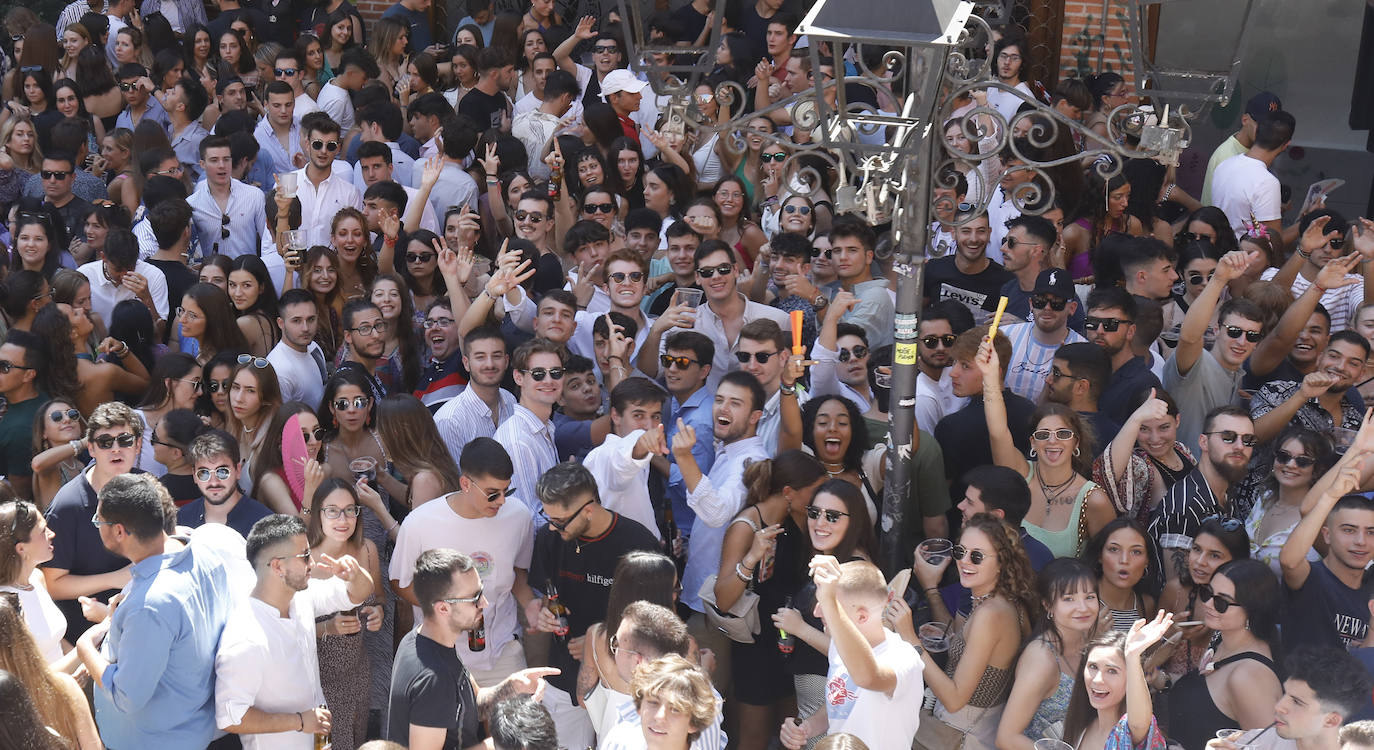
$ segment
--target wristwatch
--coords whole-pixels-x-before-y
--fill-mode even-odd
[[[812,305],[815,310],[820,310],[825,308],[829,302],[828,297],[823,293],[819,293],[812,301]]]

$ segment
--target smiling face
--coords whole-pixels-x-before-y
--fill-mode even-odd
[[[1131,589],[1138,583],[1146,572],[1148,561],[1148,550],[1146,541],[1137,530],[1128,527],[1118,529],[1108,536],[1100,557],[1103,573],[1103,581],[1121,589]]]
[[[389,279],[381,279],[374,282],[371,298],[372,303],[381,310],[383,319],[394,323],[401,310],[402,304],[402,293],[397,283]]]
[[[1089,650],[1084,661],[1083,678],[1090,705],[1094,710],[1114,709],[1124,703],[1126,695],[1126,664],[1124,654],[1114,647],[1100,646]]]
[[[662,373],[669,392],[676,396],[681,400],[703,386],[709,373],[710,363],[704,363],[697,361],[695,352],[689,349],[677,349],[669,348],[664,351],[668,356],[685,358],[691,360],[684,369],[675,362],[662,369]]]
[[[320,521],[322,530],[326,538],[340,543],[349,542],[358,523],[358,517],[350,514],[356,513],[357,503],[350,493],[340,488],[333,491],[324,498],[320,508],[321,514]]]
[[[736,294],[737,270],[734,266],[732,256],[724,250],[718,250],[696,261],[697,281],[704,289],[706,298],[710,301],[719,302],[729,299]],[[713,269],[711,278],[704,278],[699,274],[704,269]],[[718,271],[722,266],[728,266],[729,270],[723,274]]]
[[[1031,437],[1032,446],[1038,453],[1038,461],[1043,462],[1047,466],[1061,466],[1071,462],[1074,449],[1078,447],[1078,438],[1076,434],[1066,440],[1062,440],[1056,433],[1060,430],[1068,429],[1072,431],[1072,428],[1064,418],[1057,415],[1049,415],[1040,420],[1036,426],[1036,431],[1047,430],[1051,433],[1046,440],[1041,440]]]
[[[62,33],[62,44],[65,54],[70,60],[74,60],[79,53],[88,44],[85,38],[73,31],[69,30]]]
[[[1366,358],[1366,350],[1357,344],[1349,341],[1337,340],[1327,345],[1318,364],[1318,370],[1336,378],[1336,382],[1328,388],[1328,393],[1335,394],[1343,393],[1356,383],[1363,371]]]
[[[1221,327],[1213,352],[1226,368],[1234,371],[1247,359],[1257,346],[1257,342],[1251,342],[1246,333],[1261,333],[1263,326],[1261,322],[1245,318],[1237,314],[1232,313],[1219,322]],[[1236,327],[1246,332],[1235,338],[1230,338],[1227,327]]]
[[[811,518],[808,511],[807,527],[810,540],[813,548],[817,554],[826,554],[837,548],[845,538],[851,521],[847,507],[841,498],[828,492],[816,492],[809,506],[820,509],[819,517]],[[834,522],[829,520],[825,511],[834,511],[831,515],[840,514]]]
[[[536,380],[531,371],[542,370],[549,371],[563,366],[559,356],[551,352],[535,352],[530,355],[526,364],[525,371],[515,370],[514,378],[521,391],[522,401],[528,399],[543,406],[551,407],[557,403],[562,394],[563,385],[561,380],[556,380],[547,372],[542,380]]]
[[[966,263],[979,263],[985,258],[986,249],[991,237],[990,227],[987,217],[983,215],[972,219],[955,230],[956,238],[956,252]]]
[[[351,264],[356,264],[367,241],[367,233],[363,223],[354,216],[349,216],[338,221],[332,235],[333,246],[341,261]]]
[[[540,303],[537,309],[534,330],[536,336],[547,338],[558,343],[566,342],[571,336],[575,327],[575,310],[562,303],[546,296]]]
[[[552,227],[552,222],[548,212],[548,205],[543,200],[531,199],[523,199],[519,201],[515,216],[515,225],[517,236],[530,241],[537,245],[542,245]]]
[[[1099,609],[1099,599],[1096,589],[1088,579],[1082,579],[1052,602],[1043,602],[1044,607],[1057,627],[1062,631],[1069,631],[1085,634],[1091,631],[1097,620]]]
[[[957,568],[960,584],[976,593],[987,593],[993,590],[997,584],[1000,568],[992,541],[984,532],[976,528],[966,528],[960,537],[959,543],[968,551],[963,560],[952,561]],[[975,564],[971,552],[978,551],[982,553],[982,564]]]
[[[228,294],[236,309],[241,312],[246,312],[256,304],[261,294],[261,286],[254,275],[246,270],[233,270],[228,276]]]
[[[728,382],[722,382],[717,387],[713,405],[713,436],[727,444],[746,438],[754,434],[758,420],[762,417],[762,405],[753,405],[753,395],[750,389]]]
[[[687,712],[659,698],[656,694],[645,694],[641,700],[638,709],[646,746],[651,750],[668,750],[685,747],[689,744],[688,737],[691,732],[691,717]]]
[[[308,268],[308,285],[311,292],[320,295],[326,295],[333,291],[337,284],[338,271],[337,266],[333,259],[326,255],[322,255]]]
[[[84,429],[80,417],[74,418],[67,415],[68,411],[75,408],[74,404],[62,401],[54,401],[42,418],[44,419],[43,425],[44,439],[51,445],[57,445],[81,438]],[[22,352],[16,351],[10,351],[11,345],[0,346],[0,357],[22,357]],[[57,422],[53,422],[50,417],[51,413],[60,413],[62,418]],[[21,377],[25,371],[15,370],[11,374],[19,373]],[[23,361],[19,359],[10,361]],[[4,378],[9,376],[0,376]]]
[[[49,247],[47,234],[41,225],[29,222],[20,228],[16,237],[15,245],[24,268],[31,270],[41,270],[47,255]],[[64,161],[61,166],[67,167]]]
[[[632,279],[631,274],[642,274],[642,270],[639,265],[625,260],[614,260],[606,266],[607,287],[613,307],[628,310],[632,310],[638,307],[644,296],[647,279],[642,275],[638,281]],[[617,278],[623,279],[617,282]]]
[[[1314,473],[1315,467],[1310,461],[1306,467],[1299,466],[1298,461],[1304,459],[1314,459],[1311,453],[1307,451],[1302,442],[1295,438],[1291,438],[1277,448],[1281,451],[1286,452],[1289,457],[1287,461],[1281,462],[1276,450],[1273,466],[1273,474],[1281,488],[1304,489],[1310,488],[1314,480]]]
[[[1173,450],[1177,437],[1177,430],[1179,422],[1178,416],[1168,415],[1158,420],[1146,420],[1142,422],[1136,443],[1151,456],[1161,460],[1170,455]]]
[[[829,464],[843,463],[853,437],[849,411],[839,399],[833,398],[824,402],[817,411],[812,433],[813,449],[818,459]]]
[[[1371,550],[1374,546],[1374,511],[1362,510],[1358,508],[1343,508],[1330,514],[1323,529],[1323,538],[1330,546],[1330,556],[1338,564],[1352,570],[1363,570],[1371,558]]]

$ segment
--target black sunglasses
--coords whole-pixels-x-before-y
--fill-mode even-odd
[[[1232,430],[1224,430],[1220,431],[1205,432],[1204,435],[1217,435],[1226,444],[1234,444],[1238,438],[1244,447],[1254,447],[1257,443],[1257,439],[1256,435],[1252,433],[1242,434]]]
[[[300,70],[297,68],[274,68],[274,74],[278,76],[294,76]]]
[[[694,364],[700,364],[699,361],[683,356],[675,356],[664,354],[660,356],[661,367],[668,368],[675,365],[678,369],[685,369]]]
[[[95,437],[92,440],[100,450],[109,450],[117,443],[119,447],[124,448],[132,447],[137,440],[136,436],[131,433],[123,433],[116,436],[110,435],[103,435]]]
[[[432,252],[424,252],[420,253],[408,253],[404,256],[407,263],[427,263],[433,260],[436,256],[436,254]]]
[[[1094,331],[1100,328],[1107,332],[1114,332],[1118,331],[1119,327],[1124,324],[1131,324],[1133,321],[1121,319],[1109,318],[1087,317],[1084,324],[1085,330]]]
[[[522,222],[528,221],[532,223],[541,223],[545,218],[544,214],[537,212],[529,212],[521,210],[517,210],[515,213],[516,220]]]
[[[734,268],[733,264],[727,263],[712,267],[697,267],[696,274],[702,278],[707,279],[711,278],[717,274],[724,276],[728,275],[732,272]]]
[[[742,364],[747,364],[751,358],[758,364],[766,364],[771,357],[783,353],[781,349],[773,352],[735,352],[736,359]]]
[[[980,565],[987,559],[987,555],[980,550],[969,550],[963,545],[955,545],[952,550],[953,560],[962,561],[966,556],[973,565]]]
[[[616,272],[608,275],[611,281],[618,284],[625,282],[626,278],[633,282],[641,282],[645,277],[645,273],[638,271],[633,272]]]
[[[332,153],[338,150],[340,145],[338,140],[323,141],[319,139],[315,139],[310,142],[311,147],[316,150],[325,150]]]
[[[540,509],[539,513],[542,519],[555,529],[559,531],[565,531],[568,525],[573,522],[584,509],[593,503],[598,501],[594,498],[586,502],[580,506],[565,518],[555,520]],[[508,490],[506,494],[510,494]]]
[[[1240,338],[1243,334],[1248,342],[1253,343],[1259,342],[1263,337],[1262,331],[1249,331],[1236,326],[1224,326],[1226,332],[1229,337],[1235,339]]]
[[[1276,464],[1287,465],[1291,463],[1303,469],[1311,467],[1316,464],[1316,459],[1310,456],[1302,455],[1294,455],[1286,450],[1280,449],[1274,453],[1274,460]]]
[[[614,212],[616,208],[615,203],[588,203],[583,206],[583,212],[589,214],[603,213],[610,214]]]
[[[61,423],[64,418],[72,420],[80,420],[81,416],[80,412],[76,409],[72,409],[62,410],[58,409],[50,412],[49,417],[53,423]]]
[[[926,348],[936,348],[940,346],[945,348],[949,348],[953,346],[957,340],[957,336],[953,334],[945,334],[943,335],[934,335],[922,337],[921,342]]]
[[[1215,272],[1210,272],[1204,276],[1202,273],[1194,271],[1195,272],[1189,272],[1187,278],[1189,284],[1194,285],[1201,285],[1211,280]]]
[[[7,360],[0,360],[0,374],[8,374],[12,369],[31,370],[36,369],[34,368],[28,367],[11,362]]]
[[[40,175],[42,179],[47,180],[51,179],[64,180],[73,173],[71,171],[59,170],[41,170]]]
[[[317,427],[312,430],[301,429],[303,438],[308,440],[312,436],[317,441],[323,441],[329,432],[323,427]]]
[[[826,521],[833,524],[838,522],[840,518],[849,516],[850,514],[846,512],[830,509],[823,509],[817,506],[811,505],[806,508],[806,514],[809,519],[818,520],[823,514]]]
[[[535,382],[541,382],[545,379],[546,375],[556,381],[561,380],[564,376],[565,372],[565,368],[561,367],[553,368],[542,368],[524,369],[520,371],[527,373]]]
[[[1223,614],[1233,606],[1242,606],[1236,601],[1216,593],[1209,584],[1204,584],[1198,588],[1198,596],[1201,601],[1205,603],[1211,603],[1218,614]]]
[[[780,163],[786,160],[789,154],[785,153],[774,153],[770,154],[766,153],[762,153],[759,160],[763,163],[777,162]]]
[[[1238,531],[1243,527],[1244,523],[1241,519],[1223,517],[1217,514],[1213,514],[1204,518],[1199,522],[1199,526],[1213,523],[1217,523],[1223,531],[1230,533]]]
[[[856,345],[851,349],[841,349],[838,351],[837,358],[840,362],[848,362],[852,359],[862,359],[868,355],[869,349],[863,345]]]
[[[1069,301],[1065,299],[1052,299],[1044,295],[1037,295],[1032,297],[1030,303],[1033,308],[1038,309],[1043,309],[1048,306],[1052,311],[1059,312],[1064,311]]]
[[[215,394],[222,390],[227,391],[231,381],[227,379],[223,380],[209,380],[206,384],[206,389],[211,394]]]

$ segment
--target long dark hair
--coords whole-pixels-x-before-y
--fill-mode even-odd
[[[42,340],[43,352],[46,361],[37,369],[35,383],[39,390],[54,398],[74,398],[81,389],[77,376],[77,363],[72,338],[72,327],[69,317],[55,304],[49,304],[38,311],[31,327],[31,332]]]
[[[1049,641],[1058,653],[1063,653],[1064,643],[1052,619],[1048,616],[1057,600],[1066,595],[1084,590],[1096,593],[1098,586],[1098,577],[1090,566],[1078,558],[1065,557],[1052,560],[1037,574],[1037,591],[1042,603],[1043,615],[1036,623],[1032,630],[1032,639],[1039,637]]]
[[[1100,580],[1104,573],[1101,558],[1109,537],[1120,529],[1129,529],[1141,537],[1146,548],[1146,566],[1139,581],[1133,586],[1133,590],[1142,596],[1157,597],[1163,584],[1163,578],[1159,563],[1161,556],[1154,538],[1129,517],[1119,517],[1110,522],[1089,540],[1080,558],[1092,568],[1096,580]]]
[[[277,408],[264,437],[262,446],[253,463],[252,479],[255,495],[262,479],[269,474],[277,472],[284,468],[284,459],[282,453],[283,437],[286,424],[291,417],[307,412],[314,414],[314,408],[300,401],[287,401]]]
[[[1336,455],[1331,439],[1324,434],[1298,424],[1291,424],[1282,430],[1271,444],[1275,450],[1281,449],[1284,444],[1291,440],[1297,440],[1309,456],[1317,461],[1312,468],[1312,482],[1314,483],[1335,463]],[[1272,471],[1265,479],[1265,484],[1273,491],[1277,491],[1277,480]]]
[[[279,313],[277,291],[263,260],[253,255],[242,255],[233,259],[230,275],[235,271],[244,271],[253,276],[259,288],[258,297],[248,309],[236,311],[240,316],[261,314],[267,321],[275,339],[281,337],[275,321]]]
[[[83,49],[77,54],[75,72],[76,80],[82,85],[85,95],[90,96],[103,94],[114,88],[117,84],[104,52],[104,46],[92,43]]]
[[[169,380],[185,379],[195,371],[199,369],[199,365],[191,355],[180,352],[172,352],[162,356],[150,370],[150,384],[143,396],[139,409],[156,409],[167,403],[171,396],[171,388],[168,384]]]
[[[410,290],[412,295],[419,289],[420,285],[410,270],[404,256],[408,253],[410,243],[419,242],[426,251],[432,251],[439,236],[427,229],[419,229],[408,235],[405,247],[398,251],[399,257],[394,265],[395,273],[404,283],[406,288]],[[437,265],[430,279],[426,280],[429,294],[439,297],[447,295],[447,285]],[[446,222],[449,215],[447,212],[444,217]]]
[[[237,357],[243,350],[222,350],[213,355],[202,368],[202,391],[197,400],[195,412],[204,417],[213,417],[217,415],[222,419],[228,420],[228,414],[218,412],[214,404],[211,390],[212,374],[217,368],[222,366],[228,368],[230,372],[227,382],[231,384],[234,370],[237,366]],[[224,389],[227,393],[229,386],[226,384]]]
[[[415,315],[415,305],[404,279],[396,273],[377,274],[369,286],[369,299],[373,288],[378,282],[389,281],[396,285],[401,301],[396,321],[392,325],[396,326],[397,350],[401,358],[400,391],[406,393],[414,391],[421,374],[421,358],[423,347],[418,338],[414,327]]]
[[[1111,648],[1121,654],[1124,662],[1124,650],[1127,633],[1123,631],[1112,631],[1101,635],[1089,642],[1084,651],[1084,657],[1077,672],[1065,716],[1063,736],[1066,741],[1076,742],[1093,722],[1098,715],[1089,700],[1084,676],[1088,658],[1092,651],[1099,648]],[[1121,700],[1124,704],[1125,698],[1124,694]]]
[[[846,469],[861,470],[863,457],[869,446],[869,436],[866,422],[862,413],[854,402],[845,397],[834,394],[825,394],[807,401],[802,410],[802,421],[803,425],[802,436],[803,443],[813,451],[817,450],[814,434],[816,418],[821,407],[827,402],[838,401],[844,406],[848,415],[851,435],[849,444],[844,455],[844,464]]]
[[[1038,407],[1033,414],[1029,426],[1030,432],[1038,429],[1041,421],[1050,417],[1057,417],[1063,420],[1075,434],[1077,445],[1077,455],[1071,456],[1071,463],[1075,472],[1081,476],[1088,478],[1092,476],[1092,463],[1095,455],[1096,437],[1090,424],[1077,412],[1062,404],[1051,402],[1046,402]]]
[[[811,501],[822,494],[829,494],[841,500],[844,504],[849,515],[849,522],[844,535],[839,544],[831,553],[838,560],[848,560],[861,553],[869,560],[874,559],[877,546],[873,520],[870,515],[862,493],[857,486],[844,479],[829,479],[816,490]]]
[[[673,599],[674,583],[678,579],[676,566],[670,558],[658,552],[635,550],[622,556],[616,567],[613,582],[609,590],[605,627],[607,635],[617,632],[625,608],[633,602],[642,600],[672,609],[676,606]]]
[[[339,369],[326,381],[321,403],[316,413],[321,424],[333,437],[338,435],[339,427],[331,408],[331,403],[341,388],[347,385],[352,385],[360,389],[363,395],[370,400],[369,412],[366,424],[370,427],[375,423],[378,404],[374,398],[372,388],[365,373],[352,367]]]
[[[331,477],[324,480],[310,499],[306,514],[307,539],[310,546],[315,548],[324,541],[322,511],[323,502],[335,491],[345,491],[356,505],[362,506],[356,489],[350,481],[337,477]],[[349,544],[359,548],[364,542],[363,531],[363,519],[361,515],[354,517],[355,527],[349,538]]]
[[[35,750],[55,750],[67,746],[54,734],[49,732],[32,699],[26,686],[19,678],[7,671],[0,669],[0,746],[7,748],[23,748]]]
[[[17,248],[19,232],[26,227],[33,226],[40,227],[48,243],[41,274],[50,281],[60,267],[62,253],[67,247],[66,229],[56,212],[51,206],[39,203],[34,199],[21,199],[18,213],[15,222],[12,242],[14,246],[10,250],[10,270],[18,270],[23,268],[23,261]]]
[[[1281,661],[1279,625],[1285,607],[1285,596],[1277,578],[1267,564],[1255,559],[1240,559],[1226,563],[1219,567],[1214,575],[1224,575],[1235,586],[1235,597],[1237,604],[1243,608],[1247,617],[1246,629],[1265,642],[1269,647],[1274,661]]]
[[[117,340],[127,344],[132,354],[138,358],[145,368],[151,370],[155,362],[154,344],[156,337],[154,323],[151,312],[139,300],[127,299],[116,304],[111,313],[109,324],[109,335]]]
[[[192,285],[183,296],[192,298],[200,308],[205,317],[205,333],[199,342],[202,350],[214,352],[229,351],[241,352],[247,350],[247,343],[236,322],[237,314],[226,292],[213,284],[199,283]]]

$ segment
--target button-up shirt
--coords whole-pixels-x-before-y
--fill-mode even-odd
[[[205,5],[201,0],[174,0],[175,13],[167,19],[178,34],[183,33],[187,27],[193,24],[205,25],[207,21]],[[142,16],[147,17],[155,13],[163,13],[165,6],[165,0],[142,0]],[[59,33],[66,28],[60,26]]]
[[[712,416],[713,392],[703,386],[690,395],[685,402],[679,402],[675,396],[670,396],[664,416],[665,440],[670,447],[677,430],[678,419],[695,430],[696,439],[691,452],[702,473],[709,473],[714,463],[716,454],[713,443],[713,421]],[[669,452],[670,464],[666,494],[671,503],[675,522],[684,538],[690,538],[695,514],[687,504],[687,492],[683,478],[675,457]]]
[[[771,457],[760,438],[755,436],[739,440],[719,448],[710,473],[702,476],[695,489],[688,493],[688,503],[697,515],[688,545],[688,559],[683,576],[681,601],[696,612],[704,611],[698,593],[706,578],[718,571],[723,542],[727,525],[743,506],[746,493],[743,476],[748,464]]]
[[[434,415],[435,424],[456,465],[460,463],[463,450],[468,443],[479,437],[493,437],[498,427],[509,419],[514,414],[517,404],[513,395],[506,390],[498,388],[499,403],[495,413],[470,385],[456,396],[444,403]]]
[[[602,444],[589,451],[583,463],[596,480],[603,506],[641,524],[657,538],[661,537],[648,490],[648,473],[652,454],[646,452],[642,458],[635,458],[632,452],[645,430],[634,430],[623,437],[609,433]]]
[[[215,663],[215,721],[221,729],[241,723],[249,708],[255,708],[268,713],[297,713],[310,710],[325,703],[320,683],[314,617],[351,608],[357,604],[350,600],[345,582],[337,578],[309,580],[307,589],[292,597],[287,617],[283,618],[276,607],[255,597],[240,602],[225,626]],[[241,739],[244,750],[308,750],[313,747],[313,737],[299,730],[266,734],[242,734]]]
[[[261,246],[261,224],[265,208],[265,200],[263,192],[231,177],[230,193],[226,206],[222,209],[215,197],[211,194],[208,182],[199,183],[188,201],[193,210],[193,220],[205,246],[203,250],[207,255],[217,253],[232,257],[244,255],[259,255]],[[223,221],[225,215],[230,219],[226,226]],[[228,236],[223,236],[227,228]]]
[[[120,301],[137,299],[133,292],[122,285],[116,286],[104,272],[103,261],[95,260],[80,266],[77,270],[85,276],[90,284],[92,310],[101,314],[104,320],[112,320],[113,309]],[[162,271],[144,260],[138,260],[133,271],[143,276],[147,281],[148,291],[154,302],[154,306],[162,320],[168,319],[168,306],[166,278]]]
[[[254,135],[260,146],[258,162],[267,166],[271,174],[278,175],[297,170],[293,162],[293,156],[298,153],[303,153],[300,140],[301,136],[299,125],[293,121],[288,132],[288,146],[284,149],[267,118],[263,118],[255,128]]]
[[[510,417],[497,428],[492,437],[506,449],[514,465],[512,483],[515,493],[531,512],[537,524],[543,507],[535,492],[535,487],[541,475],[560,461],[554,440],[554,428],[552,422],[539,417],[526,407],[517,403]]]
[[[618,721],[606,733],[597,750],[641,750],[646,746],[640,717],[634,706],[633,699],[616,692],[608,691],[608,699],[617,703]],[[728,738],[722,727],[723,712],[720,708],[723,702],[722,696],[712,687],[713,695],[717,706],[712,723],[689,744],[689,750],[724,750]]]
[[[362,209],[362,193],[351,182],[351,171],[347,163],[335,161],[330,174],[316,186],[306,175],[306,167],[297,171],[297,194],[302,206],[302,220],[301,229],[305,231],[307,246],[330,244],[330,227],[335,214],[341,209],[347,207]]]
[[[721,319],[707,302],[696,308],[696,318],[693,329],[711,339],[715,347],[711,370],[706,387],[712,394],[723,376],[729,372],[739,369],[740,365],[735,356],[735,347],[738,342],[738,335],[732,340],[727,337],[724,325]],[[788,314],[776,308],[745,299],[745,305],[742,315],[741,327],[749,322],[762,318],[774,320],[785,331],[790,331],[790,318]],[[666,351],[666,336],[660,341],[660,353]],[[745,298],[741,292],[740,297]]]
[[[210,134],[201,124],[198,118],[192,121],[179,132],[173,133],[171,127],[167,128],[171,139],[171,145],[186,173],[194,183],[201,178],[201,171],[199,165],[199,149],[201,141]]]
[[[95,11],[87,0],[76,0],[66,6],[61,12],[57,20],[56,29],[57,38],[60,41],[64,32],[69,25],[80,22],[81,18],[87,13],[107,14],[109,3],[103,0]]]
[[[101,652],[110,662],[94,692],[95,718],[103,741],[112,748],[198,748],[207,746],[215,733],[213,672],[216,652],[232,601],[225,561],[211,550],[191,545],[176,553],[151,556],[132,566],[132,578],[122,605],[115,610]]]
[[[478,195],[478,188],[476,183],[460,165],[450,161],[444,164],[442,170],[431,191],[429,200],[437,216],[443,216],[448,206],[468,204],[475,207]],[[422,169],[412,169],[410,185],[419,189],[422,179]]]
[[[170,131],[170,121],[164,108],[155,96],[149,95],[145,106],[145,110],[138,121],[149,120],[159,123],[165,130]],[[116,121],[116,128],[126,128],[132,130],[136,129],[138,123],[134,121],[130,110],[126,107],[119,114]],[[114,39],[112,28],[111,43]]]
[[[420,175],[415,166],[415,160],[403,151],[395,141],[389,141],[384,143],[390,148],[392,160],[391,180],[408,189],[408,203],[414,200],[416,193],[411,186],[413,177],[416,184],[420,182]],[[367,185],[363,178],[362,167],[360,161],[354,164],[352,177],[354,185],[360,190],[366,191]]]
[[[875,349],[892,345],[894,340],[895,306],[893,294],[889,291],[887,279],[874,279],[856,284],[851,291],[857,299],[856,305],[841,317],[841,321],[858,325],[864,329],[869,346]]]

